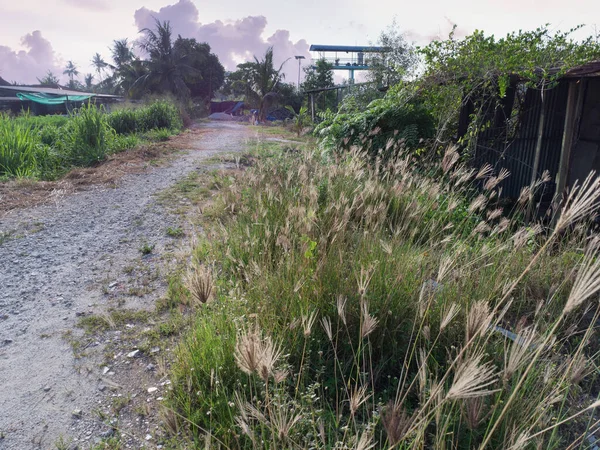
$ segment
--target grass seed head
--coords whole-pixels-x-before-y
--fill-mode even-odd
[[[450,400],[459,399],[475,398],[488,395],[494,392],[488,388],[495,383],[497,378],[493,366],[488,363],[483,363],[483,353],[478,353],[469,356],[459,363],[456,369],[454,379],[452,385],[447,394],[446,398]]]

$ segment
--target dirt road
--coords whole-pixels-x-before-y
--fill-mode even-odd
[[[125,268],[139,260],[144,248],[153,250],[144,263],[158,272],[161,258],[169,241],[164,230],[178,226],[179,218],[169,214],[155,195],[202,166],[204,160],[218,154],[239,151],[253,134],[248,127],[233,123],[210,123],[199,125],[203,130],[184,152],[175,156],[169,165],[141,173],[127,175],[119,181],[116,188],[99,186],[63,198],[52,204],[14,212],[0,219],[0,230],[11,235],[0,246],[0,449],[51,449],[68,438],[75,441],[79,449],[91,447],[101,430],[96,420],[83,420],[105,394],[99,380],[104,368],[84,359],[75,359],[68,337],[82,315],[100,313],[108,307],[109,292],[121,288],[120,277]],[[151,308],[155,299],[164,292],[164,273],[152,278],[153,288],[148,294],[126,296],[126,307]]]

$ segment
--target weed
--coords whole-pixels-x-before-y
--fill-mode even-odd
[[[166,235],[170,237],[177,238],[183,237],[184,235],[183,229],[180,227],[168,227],[166,231]]]
[[[145,242],[140,246],[139,250],[142,255],[148,255],[152,253],[155,247],[155,244],[150,244],[146,242]]]
[[[67,450],[71,448],[71,444],[73,440],[71,438],[67,438],[61,434],[57,439],[54,444],[56,450]]]
[[[591,336],[599,311],[585,300],[598,294],[597,244],[578,223],[584,223],[595,210],[600,193],[595,182],[588,181],[571,196],[556,230],[542,233],[542,225],[525,228],[519,222],[497,214],[490,203],[493,187],[482,201],[471,195],[477,174],[462,164],[451,147],[440,165],[423,170],[408,156],[373,161],[360,149],[331,159],[315,151],[285,152],[258,156],[255,165],[229,182],[217,185],[221,217],[205,228],[211,239],[201,239],[187,271],[170,280],[168,307],[184,304],[205,290],[197,272],[207,260],[220,262],[210,278],[224,295],[193,310],[192,326],[184,335],[171,370],[173,385],[169,406],[189,423],[191,435],[200,440],[207,431],[227,447],[260,448],[266,442],[270,448],[347,447],[405,448],[516,448],[524,440],[533,447],[556,449],[583,437],[563,424],[587,411],[572,400],[586,388],[580,358],[597,359],[600,348]],[[497,330],[509,330],[525,348],[513,343]]]
[[[125,407],[129,405],[131,398],[129,395],[125,396],[121,396],[121,394],[117,394],[117,396],[113,397],[111,403],[111,408],[113,412],[113,414],[118,415]]]

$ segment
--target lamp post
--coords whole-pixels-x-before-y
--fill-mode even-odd
[[[295,59],[298,60],[298,82],[297,87],[298,85],[298,91],[300,88],[300,74],[301,64],[301,60],[305,59],[305,57],[301,55],[297,55],[296,54]]]

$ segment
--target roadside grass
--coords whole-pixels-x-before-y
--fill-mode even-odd
[[[123,109],[107,114],[102,106],[98,107],[91,103],[84,105],[68,117],[41,116],[35,117],[28,114],[13,118],[5,114],[0,114],[0,178],[31,178],[45,180],[54,180],[64,176],[72,167],[89,167],[103,160],[108,156],[150,142],[164,142],[182,129],[182,123],[178,108],[167,101],[156,101],[145,106],[134,109]]]
[[[254,164],[244,172],[223,173],[213,187],[221,191],[213,200],[213,214],[204,214],[205,235],[199,236],[190,262],[169,279],[169,300],[162,307],[189,306],[185,322],[193,325],[183,335],[170,370],[173,389],[168,404],[177,419],[177,426],[200,448],[207,439],[220,448],[353,448],[558,449],[582,443],[597,424],[594,414],[599,391],[597,362],[600,346],[594,336],[597,321],[600,266],[595,257],[599,242],[588,235],[586,225],[600,199],[597,183],[590,183],[572,194],[554,230],[509,219],[493,204],[501,176],[486,169],[478,173],[459,163],[455,149],[449,148],[441,165],[431,165],[420,171],[409,157],[370,163],[361,151],[325,156],[313,148],[291,149],[266,142],[256,144]],[[481,196],[474,194],[474,183],[486,183]],[[211,285],[210,301],[193,301],[205,297],[206,285]]]

